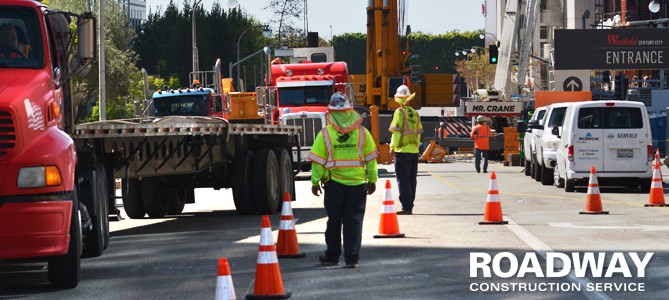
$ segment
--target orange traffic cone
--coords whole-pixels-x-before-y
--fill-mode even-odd
[[[649,203],[644,205],[646,207],[663,207],[667,206],[665,203],[664,191],[661,177],[660,166],[659,162],[656,161],[654,165],[653,175],[651,185],[649,199]]]
[[[301,253],[298,244],[291,204],[290,192],[285,192],[283,198],[283,205],[280,220],[279,231],[277,243],[277,253],[279,258],[298,258],[305,257],[306,253]]]
[[[657,148],[655,156],[655,162],[661,165],[660,154],[660,150],[661,149]],[[663,182],[662,172],[660,167],[660,172],[659,177],[661,182]]]
[[[254,288],[254,293],[245,295],[247,299],[286,299],[291,297],[291,292],[285,292],[282,281],[279,264],[272,236],[270,220],[268,216],[264,215],[262,219],[262,224],[258,255]]]
[[[375,238],[400,238],[405,237],[405,233],[400,233],[398,221],[396,212],[394,206],[394,200],[393,202],[390,180],[386,180],[386,184],[385,187],[386,191],[385,195],[383,199],[381,215],[380,220],[379,230],[379,234],[372,236]]]
[[[236,299],[236,296],[232,280],[231,275],[230,269],[226,258],[220,258],[218,265],[218,272],[216,290],[215,296],[215,300],[223,300]]]
[[[603,211],[599,189],[595,167],[593,166],[590,171],[590,176],[589,181],[586,198],[586,206],[585,211],[581,211],[580,214],[608,214],[608,211]]]
[[[483,222],[479,222],[480,225],[503,224],[508,224],[508,221],[504,221],[503,218],[501,204],[497,185],[496,176],[495,172],[491,172],[489,187],[486,203],[484,218]]]

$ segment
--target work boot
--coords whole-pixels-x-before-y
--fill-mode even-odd
[[[397,211],[396,214],[399,215],[412,215],[412,211],[410,211],[402,209],[402,210]]]
[[[319,256],[318,259],[321,265],[326,266],[331,266],[338,265],[338,259],[336,258],[331,258],[327,256],[324,254],[323,254]]]

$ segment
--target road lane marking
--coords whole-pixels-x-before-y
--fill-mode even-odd
[[[506,227],[537,253],[546,260],[546,252],[554,252],[550,247],[523,227],[518,224],[507,216],[506,219],[509,223],[508,225],[503,225]],[[610,300],[611,298],[603,292],[595,291],[590,291],[586,288],[581,291],[589,300]],[[582,287],[586,287],[593,282],[585,278],[576,277],[573,269],[571,269],[567,277],[567,279],[573,283],[578,284]],[[562,265],[559,263],[555,266],[561,270]]]
[[[549,226],[560,228],[579,229],[592,229],[615,230],[629,230],[652,231],[669,231],[669,226],[640,225],[638,224],[626,226],[619,226],[597,225],[577,225],[570,223],[567,222],[563,223],[548,223]]]

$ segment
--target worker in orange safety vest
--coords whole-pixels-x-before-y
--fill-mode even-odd
[[[17,32],[14,26],[8,23],[0,25],[0,58],[28,58],[30,50],[30,46],[19,42]]]
[[[475,152],[474,151],[475,161],[475,167],[477,172],[480,173],[480,165],[482,159],[483,161],[483,172],[487,173],[488,162],[489,148],[489,140],[492,135],[492,131],[489,126],[485,125],[484,116],[480,115],[476,118],[477,125],[472,129],[471,136],[474,140]]]

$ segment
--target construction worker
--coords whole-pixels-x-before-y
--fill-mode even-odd
[[[308,157],[312,162],[311,172],[312,192],[316,197],[321,194],[321,185],[324,190],[324,205],[328,218],[325,239],[327,248],[323,255],[319,255],[319,260],[322,265],[337,265],[341,254],[342,226],[343,224],[343,245],[346,268],[353,268],[357,267],[361,245],[363,221],[365,211],[367,195],[374,193],[378,178],[377,163],[376,159],[378,154],[374,140],[369,131],[362,126],[362,117],[353,108],[346,96],[337,91],[331,98],[328,108],[328,124],[317,136]]]
[[[398,87],[395,96],[395,101],[401,106],[394,113],[389,129],[392,134],[390,146],[391,155],[394,159],[395,171],[399,189],[399,199],[402,206],[401,210],[396,213],[399,215],[411,215],[414,205],[417,181],[418,158],[420,138],[423,131],[423,127],[418,113],[408,103],[415,97],[415,93],[412,94],[406,85],[402,85]]]
[[[475,166],[477,173],[480,173],[480,164],[482,158],[483,160],[483,173],[487,173],[488,162],[489,146],[489,140],[492,135],[492,130],[485,123],[484,117],[480,114],[476,119],[477,125],[472,129],[471,136],[474,141],[475,150],[474,154],[475,158]]]

